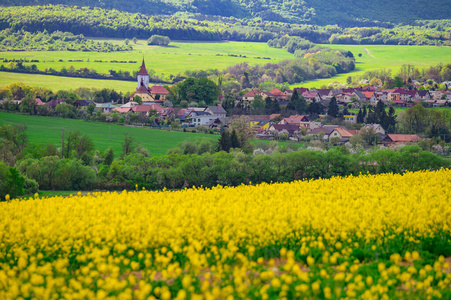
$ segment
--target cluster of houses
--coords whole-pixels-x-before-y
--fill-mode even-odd
[[[249,121],[249,125],[256,133],[256,137],[266,139],[272,139],[283,135],[288,138],[294,140],[298,140],[301,136],[306,135],[312,138],[321,139],[324,141],[329,141],[334,137],[336,142],[341,144],[349,141],[353,136],[357,135],[363,130],[368,127],[372,128],[377,136],[376,141],[387,146],[408,143],[415,143],[419,141],[420,137],[416,135],[396,134],[386,134],[384,128],[379,124],[367,124],[363,126],[361,130],[351,130],[343,126],[335,125],[323,125],[319,122],[311,121],[307,115],[292,115],[286,118],[282,118],[277,114],[271,115],[254,115],[246,116]],[[229,119],[237,118],[241,116],[232,116]],[[280,119],[277,123],[273,121]]]
[[[319,89],[295,88],[292,90],[287,90],[283,92],[276,88],[268,92],[264,91],[251,90],[238,99],[244,101],[251,103],[258,94],[263,98],[269,97],[274,100],[278,100],[280,105],[288,104],[288,100],[296,90],[302,95],[307,102],[312,102],[314,101],[322,103],[326,108],[332,97],[335,97],[339,105],[346,105],[351,104],[355,107],[360,107],[364,104],[371,105],[376,105],[378,101],[388,104],[399,106],[409,107],[421,102],[429,103],[432,106],[445,106],[451,99],[451,91],[444,91],[414,90],[410,90],[403,88],[383,89],[373,86],[366,86],[359,88],[329,89]]]
[[[403,88],[383,89],[373,86],[365,86],[360,88],[328,89],[318,89],[298,88],[282,91],[276,88],[270,91],[251,90],[239,97],[235,101],[250,104],[259,95],[263,100],[268,97],[273,100],[277,100],[280,106],[287,105],[293,94],[297,91],[308,102],[320,102],[326,109],[334,96],[340,106],[359,108],[365,105],[376,105],[378,101],[394,106],[400,106],[409,107],[421,102],[429,103],[430,106],[448,106],[448,101],[451,101],[451,91],[408,90]],[[108,113],[138,113],[157,116],[159,120],[166,119],[179,120],[182,126],[194,127],[203,126],[210,128],[225,127],[235,118],[241,117],[237,115],[226,116],[227,112],[221,105],[213,106],[176,109],[172,107],[164,107],[164,102],[169,92],[165,87],[157,85],[149,86],[149,76],[143,59],[141,67],[137,75],[137,91],[130,96],[130,101],[122,105],[111,103],[97,103],[87,100],[76,100],[73,106],[80,107],[94,105],[97,111]],[[359,130],[349,130],[345,127],[334,125],[323,126],[320,122],[311,120],[305,115],[294,115],[284,118],[277,114],[271,115],[250,115],[246,117],[249,122],[249,127],[254,130],[257,137],[264,138],[273,138],[283,135],[295,140],[301,135],[307,135],[319,137],[325,140],[332,138],[341,142],[346,142],[354,135],[359,134]],[[386,135],[384,130],[379,124],[368,124],[379,136],[379,141],[388,145],[410,142],[417,142],[420,138],[415,135],[402,135],[390,134]],[[53,109],[65,100],[56,99],[44,104],[39,98],[35,98],[37,106],[46,105]],[[344,120],[348,123],[357,123],[356,115],[345,115]],[[142,99],[142,104],[133,101],[137,95]],[[326,115],[319,115],[321,122]]]
[[[249,126],[255,133],[256,137],[266,139],[273,139],[282,136],[295,140],[304,135],[327,141],[334,137],[337,142],[342,143],[349,141],[351,137],[360,133],[360,130],[350,130],[343,126],[335,125],[322,125],[321,122],[310,120],[308,115],[294,115],[284,118],[279,114],[273,114],[269,115],[248,115],[244,118],[249,122]],[[189,108],[175,109],[172,107],[164,107],[159,103],[155,103],[150,101],[139,104],[132,101],[120,106],[110,103],[97,103],[87,100],[76,100],[73,106],[80,107],[87,106],[91,104],[95,105],[96,109],[106,112],[129,113],[140,113],[148,115],[153,114],[163,119],[168,118],[179,119],[181,125],[193,127],[204,126],[210,128],[218,128],[227,127],[230,122],[237,118],[241,118],[241,115],[226,116],[227,113],[220,104],[216,106],[208,106],[204,108]],[[387,146],[403,143],[413,143],[417,142],[421,139],[416,135],[392,134],[385,134],[385,131],[380,124],[366,124],[362,129],[366,127],[371,127],[378,136],[377,140]],[[53,109],[59,104],[65,101],[57,99],[44,103],[38,98],[36,98],[36,105],[46,105]]]

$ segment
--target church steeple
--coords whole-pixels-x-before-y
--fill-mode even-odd
[[[142,63],[139,73],[138,71],[138,75],[145,75],[149,76],[149,75],[146,69],[144,59],[144,57]]]
[[[142,63],[140,70],[137,74],[137,82],[138,80],[137,90],[142,86],[146,88],[147,90],[149,87],[149,75],[146,69],[144,59],[144,57]]]

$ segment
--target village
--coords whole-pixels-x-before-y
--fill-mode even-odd
[[[420,103],[425,107],[448,107],[451,100],[451,90],[425,90],[414,81],[412,86],[417,89],[396,88],[384,89],[380,86],[365,85],[357,88],[313,89],[299,87],[282,91],[277,88],[268,91],[253,89],[247,89],[238,94],[228,105],[228,110],[224,108],[225,101],[224,94],[220,94],[214,105],[177,107],[167,100],[171,93],[165,86],[149,84],[149,75],[143,61],[137,76],[137,84],[136,91],[130,95],[128,103],[113,102],[105,103],[97,103],[91,100],[75,100],[73,107],[84,109],[87,114],[100,116],[100,120],[132,126],[150,126],[154,128],[167,128],[183,130],[197,130],[201,132],[220,132],[229,127],[233,120],[241,118],[256,138],[270,140],[291,140],[298,141],[302,139],[326,141],[338,145],[346,143],[354,136],[359,134],[362,129],[369,130],[375,142],[387,146],[418,142],[421,138],[416,134],[395,134],[396,116],[392,116],[393,121],[390,126],[377,123],[377,119],[370,119],[366,111],[374,108],[380,103],[385,107],[394,108],[401,107],[408,108]],[[270,103],[277,108],[268,114],[255,114],[251,108],[256,101]],[[57,111],[60,104],[67,102],[62,99],[54,99],[46,103],[37,98],[33,104],[35,107],[46,106],[48,111]],[[305,109],[300,113],[294,109],[287,109],[294,98],[304,101]],[[336,115],[330,115],[330,105],[336,106]],[[21,104],[20,100],[15,102],[17,108]]]

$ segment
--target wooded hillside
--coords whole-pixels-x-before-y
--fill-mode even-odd
[[[343,26],[373,26],[380,22],[400,23],[404,22],[409,23],[417,20],[450,18],[451,12],[451,6],[440,0],[423,1],[419,0],[401,0],[397,1],[379,0],[368,1],[354,0],[345,1],[333,0],[232,0],[114,0],[107,1],[94,0],[0,0],[0,5],[5,6],[32,5],[61,4],[79,6],[88,6],[154,15],[181,13],[199,13],[205,15],[215,15],[240,19],[245,18],[260,18],[264,21],[271,21],[295,23],[306,23],[319,25],[336,24]]]

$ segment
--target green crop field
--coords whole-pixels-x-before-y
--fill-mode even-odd
[[[136,88],[136,83],[131,81],[109,80],[88,79],[80,78],[64,77],[48,75],[28,74],[5,72],[0,72],[0,87],[8,85],[12,83],[23,83],[30,86],[37,87],[43,87],[48,88],[54,91],[76,89],[80,87],[85,87],[101,89],[104,88],[114,89],[120,92],[133,92]]]
[[[24,65],[36,64],[39,70],[47,68],[52,68],[56,70],[73,65],[75,69],[86,67],[95,70],[100,73],[109,73],[109,70],[119,70],[133,72],[138,71],[144,56],[147,68],[155,71],[156,75],[163,76],[182,74],[187,70],[201,70],[210,68],[222,70],[229,66],[245,62],[252,64],[264,64],[270,62],[276,62],[287,59],[292,59],[293,55],[282,49],[271,48],[265,43],[239,42],[198,42],[194,41],[184,42],[172,42],[168,47],[148,46],[145,40],[139,40],[137,44],[131,43],[135,50],[130,51],[102,53],[104,52],[45,51],[0,52],[0,59],[14,59],[39,60],[39,62],[29,62]],[[94,39],[98,41],[107,41],[113,43],[124,43],[124,40],[106,40]],[[110,63],[114,61],[128,61],[125,63]],[[130,61],[136,61],[136,63],[128,63]],[[267,56],[270,60],[262,58]],[[82,60],[76,63],[75,60]],[[236,57],[228,55],[236,55]]]
[[[269,48],[266,43],[236,42],[172,42],[169,47],[147,46],[145,40],[139,40],[136,45],[132,42],[134,51],[122,52],[100,53],[96,52],[44,51],[0,52],[0,59],[17,59],[40,60],[36,64],[39,69],[52,68],[58,70],[64,67],[68,68],[72,65],[77,69],[84,67],[91,68],[106,74],[109,70],[138,71],[143,56],[146,61],[146,66],[160,76],[167,77],[171,74],[182,74],[187,70],[217,69],[222,70],[229,66],[245,62],[252,64],[261,64],[289,59],[293,59],[293,55],[282,49]],[[348,76],[356,76],[375,69],[391,69],[395,76],[403,64],[410,64],[421,67],[451,62],[451,47],[418,46],[376,45],[324,45],[336,49],[343,49],[351,51],[356,58],[356,70],[350,73],[340,74],[332,78],[313,80],[292,86],[318,87],[334,82],[345,83]],[[22,82],[29,85],[47,87],[53,90],[68,89],[81,87],[112,88],[122,92],[133,91],[135,87],[135,82],[71,78],[43,75],[35,75],[0,72],[0,87],[15,82]],[[101,39],[95,39],[99,41],[106,41],[114,43],[123,43],[123,40]],[[112,60],[121,61],[136,61],[136,63],[111,63]],[[82,60],[82,62],[69,62],[69,60]],[[268,56],[271,60],[261,59]],[[237,55],[238,57],[228,56]]]
[[[352,52],[356,59],[356,69],[352,72],[344,74],[340,74],[332,78],[314,80],[293,86],[314,87],[318,88],[333,82],[346,83],[347,76],[357,76],[362,75],[368,71],[378,69],[391,69],[394,76],[398,73],[402,65],[407,64],[413,65],[421,68],[434,65],[441,63],[447,63],[451,62],[451,47],[423,46],[385,45],[323,45],[335,49],[344,49]],[[358,55],[359,53],[363,55],[360,58]]]
[[[33,116],[10,113],[0,112],[0,125],[8,123],[17,124],[26,124],[27,128],[26,132],[31,143],[42,144],[52,143],[58,146],[61,144],[61,138],[62,128],[66,131],[77,130],[93,139],[94,143],[96,149],[104,150],[111,146],[114,150],[116,157],[122,152],[121,144],[123,143],[125,133],[129,133],[133,137],[146,148],[147,148],[152,156],[165,155],[167,151],[186,139],[192,139],[200,137],[204,137],[217,140],[220,135],[208,135],[196,133],[174,131],[146,128],[129,127],[112,124],[108,124],[95,122],[88,122],[81,120],[67,119],[52,117]]]

